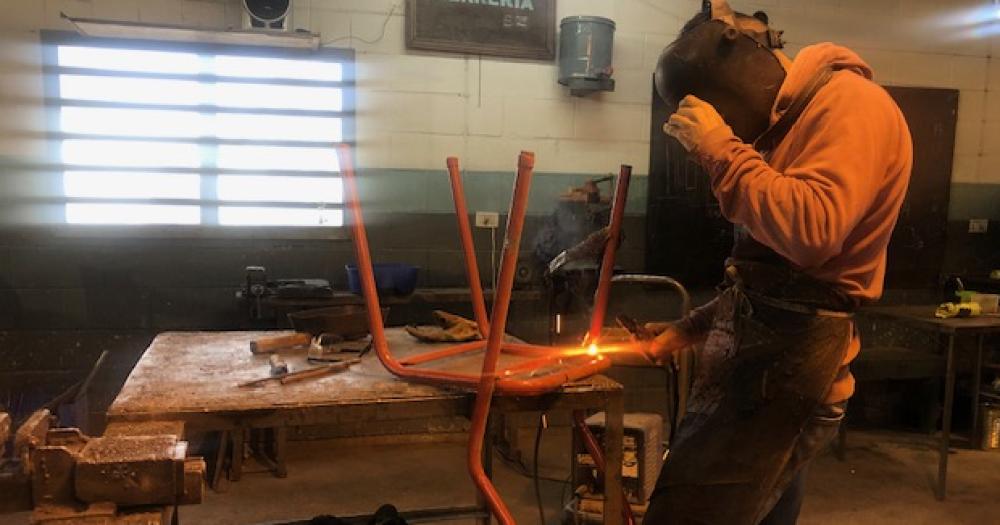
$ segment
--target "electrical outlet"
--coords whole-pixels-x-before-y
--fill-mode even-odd
[[[499,213],[495,212],[476,212],[475,219],[476,227],[488,229],[497,229],[499,226]]]
[[[988,219],[969,219],[968,233],[986,233],[988,229],[989,221]]]

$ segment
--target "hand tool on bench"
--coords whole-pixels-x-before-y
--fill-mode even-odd
[[[323,376],[342,371],[347,369],[351,366],[360,362],[360,358],[351,360],[338,362],[279,375],[262,378],[241,383],[238,386],[242,388],[259,386],[271,381],[278,381],[283,385]]]
[[[319,377],[346,370],[355,364],[360,363],[360,359],[353,359],[337,363],[333,363],[289,374],[279,379],[282,385],[286,384],[298,382],[309,379]]]
[[[277,336],[271,336],[259,338],[251,341],[250,346],[251,352],[255,354],[261,354],[277,352],[281,350],[305,347],[310,345],[313,338],[312,334],[306,333],[295,333],[293,334],[285,334]]]
[[[353,354],[360,359],[371,346],[371,337],[355,340],[344,340],[332,334],[324,334],[314,338],[307,353],[307,360],[311,363],[321,363],[340,362],[345,360],[344,354]]]
[[[286,362],[277,354],[271,354],[269,357],[270,372],[271,376],[281,376],[289,373],[289,368]]]
[[[309,347],[316,345],[329,348],[333,343],[362,339],[370,333],[368,318],[362,305],[341,305],[293,312],[288,314],[288,319],[296,333],[259,338],[251,343],[251,351],[256,354],[277,352],[282,350]],[[388,308],[382,308],[383,318],[388,314]]]

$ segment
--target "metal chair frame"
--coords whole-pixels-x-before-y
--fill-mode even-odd
[[[565,384],[597,374],[610,367],[611,361],[599,352],[596,345],[605,319],[616,255],[620,239],[631,170],[631,166],[623,165],[617,179],[609,225],[609,239],[605,248],[589,331],[582,347],[570,349],[506,342],[504,338],[534,165],[534,153],[520,152],[509,212],[499,275],[491,315],[488,319],[458,160],[451,156],[447,162],[475,320],[485,340],[465,343],[397,360],[388,349],[350,147],[342,144],[338,149],[348,208],[351,215],[357,263],[370,324],[375,352],[382,364],[393,374],[404,379],[432,384],[475,389],[477,393],[472,415],[467,460],[470,474],[493,514],[501,524],[513,524],[514,520],[482,466],[483,445],[492,398],[495,394],[504,395],[538,396],[555,390]],[[485,349],[481,374],[472,374],[416,367],[432,362]],[[603,457],[587,427],[578,423],[577,427],[584,435],[585,444],[599,465],[603,465]],[[501,370],[497,369],[501,353],[528,358]],[[624,506],[626,522],[632,523],[630,506]]]

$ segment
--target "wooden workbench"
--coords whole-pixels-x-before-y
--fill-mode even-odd
[[[267,355],[253,355],[249,349],[250,340],[276,332],[169,332],[158,335],[140,359],[107,412],[107,422],[182,421],[187,431],[232,431],[235,449],[242,451],[243,443],[235,439],[247,429],[278,429],[282,434],[279,443],[284,443],[284,429],[293,426],[470,415],[473,396],[467,391],[406,382],[391,375],[372,352],[348,371],[288,385],[271,382],[259,388],[239,388],[240,383],[266,376],[269,370]],[[621,523],[621,475],[624,404],[621,385],[603,376],[595,376],[541,397],[505,397],[494,400],[494,414],[523,411],[604,410],[608,415],[606,447],[608,470],[605,523]],[[399,327],[385,330],[391,352],[398,357],[427,351],[437,346],[418,343]],[[481,365],[480,353],[439,363],[457,371],[477,371]],[[283,354],[293,371],[307,366],[304,351]],[[489,469],[493,453],[488,450],[484,462]],[[280,464],[283,452],[275,451]],[[468,508],[446,510],[468,512]]]

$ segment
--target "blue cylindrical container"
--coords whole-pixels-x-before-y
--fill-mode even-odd
[[[573,16],[562,19],[560,26],[559,75],[559,83],[569,87],[572,95],[580,96],[596,91],[614,91],[614,81],[611,77],[613,73],[613,43],[616,24],[611,19],[595,16]]]
[[[406,264],[394,263],[377,263],[372,265],[377,289],[379,293],[389,293],[401,296],[409,295],[415,290],[420,267]],[[355,264],[346,264],[345,268],[347,276],[348,289],[353,293],[358,294],[362,293],[361,281],[359,271]]]

